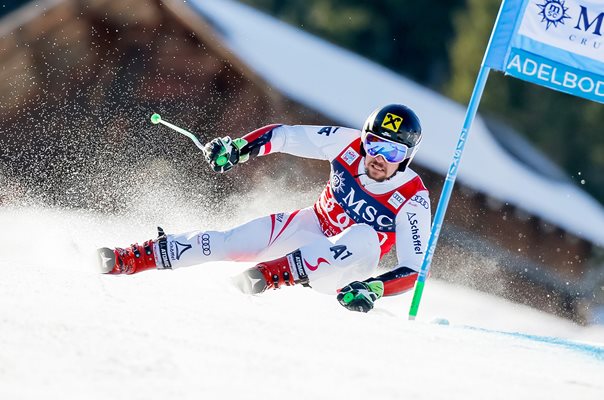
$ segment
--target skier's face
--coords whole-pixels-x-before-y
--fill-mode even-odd
[[[391,177],[397,170],[400,164],[401,163],[390,163],[386,162],[384,158],[380,155],[373,157],[366,153],[365,160],[365,167],[367,172],[367,176],[372,179],[379,182],[383,181]]]

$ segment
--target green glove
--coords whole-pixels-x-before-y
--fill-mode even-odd
[[[337,299],[342,306],[352,311],[367,312],[373,309],[375,301],[383,296],[384,290],[384,285],[382,281],[374,280],[375,281],[365,282],[355,281],[342,288],[338,294]]]
[[[247,141],[241,138],[233,140],[227,136],[226,137],[214,139],[204,146],[205,159],[215,172],[223,173],[229,170],[238,163],[247,161],[249,154],[242,154],[241,150],[247,143]]]

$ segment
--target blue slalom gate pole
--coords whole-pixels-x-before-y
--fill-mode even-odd
[[[470,130],[478,108],[491,68],[503,58],[502,51],[507,51],[511,37],[510,33],[515,30],[518,19],[518,4],[526,0],[503,0],[483,58],[478,76],[467,108],[464,122],[455,151],[452,163],[449,168],[438,204],[433,223],[426,253],[416,281],[414,294],[409,313],[409,319],[414,320],[417,314],[422,295],[444,219],[445,214],[452,192],[465,146],[468,139]],[[494,53],[490,54],[495,40]]]
[[[416,318],[423,291],[442,226],[444,218],[452,192],[457,175],[459,166],[464,149],[467,142],[471,126],[476,114],[484,88],[488,78],[490,68],[486,67],[483,61],[466,113],[465,119],[456,148],[452,163],[449,168],[438,204],[433,223],[427,251],[425,256],[415,284],[414,294],[409,313],[409,319],[413,320]]]

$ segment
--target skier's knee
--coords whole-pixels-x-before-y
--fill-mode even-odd
[[[379,260],[380,252],[380,247],[378,237],[376,231],[370,226],[366,224],[355,224],[342,232],[340,237],[337,241],[338,243],[342,242],[342,244],[348,243],[352,245],[368,263],[371,264],[375,261]]]

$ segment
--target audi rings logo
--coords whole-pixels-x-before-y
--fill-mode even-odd
[[[411,200],[416,203],[421,205],[423,208],[428,209],[430,208],[429,204],[426,199],[418,195],[415,195]]]
[[[210,235],[206,233],[205,233],[200,236],[200,243],[202,247],[202,249],[203,255],[207,256],[211,255]]]

